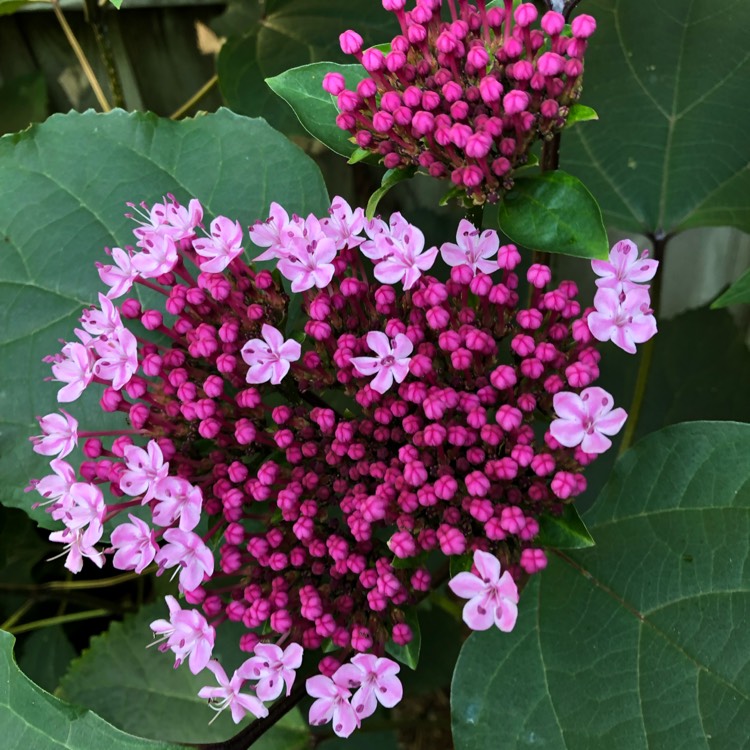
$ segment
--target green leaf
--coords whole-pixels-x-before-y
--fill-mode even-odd
[[[586,102],[597,109],[602,121],[594,128],[575,128],[563,138],[562,167],[584,179],[601,206],[608,225],[645,234],[673,232],[699,226],[731,225],[750,232],[750,140],[747,136],[747,124],[750,119],[750,57],[747,50],[746,28],[750,27],[750,4],[742,0],[690,0],[661,0],[657,3],[622,0],[590,0],[585,11],[596,17],[598,26],[587,51],[584,87]]]
[[[34,1],[35,0],[0,0],[0,16],[8,15],[13,13],[20,8]]]
[[[371,152],[361,148],[357,147],[353,152],[349,159],[348,158],[347,164],[352,165],[361,162],[365,160],[373,160],[377,161],[377,156]]]
[[[109,1],[113,6],[119,10],[122,6],[123,0],[109,0]]]
[[[62,627],[58,625],[44,628],[34,631],[25,638],[18,660],[18,665],[27,676],[37,685],[51,693],[56,690],[71,661],[76,657],[76,652]]]
[[[90,647],[75,661],[62,681],[60,692],[65,699],[90,708],[125,731],[137,731],[142,736],[178,742],[197,743],[223,741],[237,733],[248,721],[235,725],[226,711],[210,725],[213,714],[206,701],[196,695],[202,686],[215,683],[213,677],[207,670],[195,677],[184,663],[179,669],[173,669],[173,654],[146,647],[153,642],[149,623],[165,615],[166,605],[161,601],[142,609],[135,615],[127,616],[122,623],[114,622],[106,633],[92,639]],[[258,743],[259,750],[295,750],[306,747],[308,733],[300,723],[298,715],[293,714],[268,735],[267,744]],[[218,630],[214,655],[230,673],[246,657],[238,650],[239,628],[227,630],[225,622]]]
[[[319,62],[286,71],[277,76],[265,80],[268,86],[291,106],[303,126],[310,134],[336,153],[351,158],[361,150],[364,155],[356,158],[357,162],[370,155],[370,152],[359,149],[351,142],[349,133],[339,128],[336,124],[337,109],[334,98],[322,89],[322,80],[328,72],[340,72],[344,77],[348,88],[353,89],[368,73],[359,65],[344,65],[327,62]]]
[[[125,201],[156,200],[171,191],[183,202],[193,195],[202,199],[208,215],[225,214],[239,219],[244,226],[267,216],[270,201],[279,201],[291,212],[324,214],[329,203],[318,167],[299,149],[261,120],[251,120],[222,109],[215,114],[175,122],[146,114],[117,111],[105,115],[92,112],[53,116],[43,124],[0,139],[0,296],[4,303],[0,323],[0,411],[3,424],[0,433],[0,474],[4,480],[3,504],[25,508],[41,525],[56,527],[44,509],[29,510],[36,497],[23,491],[30,478],[49,474],[48,461],[32,452],[27,436],[39,433],[34,417],[56,410],[56,385],[42,381],[50,372],[42,357],[60,350],[59,338],[71,339],[83,306],[95,301],[103,288],[93,262],[106,259],[103,248],[133,243],[132,221],[124,218]],[[89,430],[122,425],[121,417],[103,414],[98,406],[99,393],[92,389],[68,409]]]
[[[409,666],[412,670],[416,669],[419,662],[421,643],[421,634],[419,618],[416,608],[404,608],[406,624],[411,628],[413,637],[411,641],[405,646],[400,645],[390,640],[386,643],[385,648],[386,652],[403,664]]]
[[[499,206],[499,227],[514,243],[537,250],[586,258],[606,258],[610,249],[599,208],[591,194],[577,178],[562,171],[552,171],[536,176],[518,178]]]
[[[19,670],[13,659],[14,636],[0,630],[0,644],[2,648],[2,657],[0,661],[0,734],[4,748],[27,748],[31,750],[119,750],[178,750],[178,746],[129,736],[112,726],[92,712],[74,707],[59,700],[35,685]]]
[[[461,555],[453,555],[449,557],[449,572],[451,579],[461,572],[471,571],[473,563],[473,555],[468,553]]]
[[[452,686],[454,736],[457,750],[477,750],[489,747],[606,748],[613,750],[685,747],[742,748],[746,744],[750,713],[750,522],[750,424],[707,422],[676,425],[646,437],[619,460],[610,480],[586,518],[598,546],[553,560],[522,594],[518,624],[511,635],[496,630],[473,634],[461,651]]]
[[[356,29],[363,37],[367,46],[391,37],[399,31],[394,17],[380,8],[373,9],[372,0],[267,0],[262,10],[262,16],[245,27],[238,23],[225,32],[229,37],[219,53],[217,67],[220,89],[227,105],[237,112],[251,116],[261,115],[285,132],[301,132],[296,118],[263,82],[293,68],[329,59],[335,62],[351,62],[352,58],[341,53],[338,40],[339,34],[349,28]]]
[[[569,128],[580,122],[599,120],[599,117],[597,113],[593,108],[577,103],[571,106],[565,124],[565,128]]]
[[[535,542],[543,546],[555,549],[582,549],[594,546],[595,542],[573,504],[566,504],[560,516],[545,514],[540,517],[540,528],[539,535],[535,538]]]
[[[367,203],[366,212],[366,218],[369,220],[375,216],[378,205],[383,196],[399,183],[412,178],[416,173],[416,167],[402,167],[400,168],[387,170],[384,174],[381,181],[381,187],[374,191]]]
[[[737,304],[750,303],[750,268],[711,304],[711,309],[716,309],[726,307],[730,305]]]
[[[0,134],[21,130],[33,122],[39,122],[45,119],[47,115],[47,89],[44,77],[40,72],[34,72],[10,80],[0,85]]]

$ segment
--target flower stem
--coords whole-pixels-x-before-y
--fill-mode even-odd
[[[76,37],[64,16],[58,0],[49,0],[59,23],[77,59],[83,70],[84,74],[92,89],[102,111],[109,112],[112,108],[109,103],[87,58]]]
[[[155,571],[156,567],[151,565],[151,568],[144,570],[142,574],[131,573],[127,573],[103,579],[85,581],[54,581],[42,584],[22,584],[0,583],[0,591],[4,590],[11,591],[24,591],[41,592],[51,590],[82,590],[96,588],[105,588],[127,582],[135,579],[139,579],[143,576]]]
[[[633,397],[629,410],[624,434],[618,450],[618,458],[629,449],[634,439],[645,395],[653,357],[655,339],[652,338],[645,343],[641,351],[641,355]],[[654,258],[659,261],[660,267],[653,281],[651,289],[651,303],[654,313],[658,315],[660,303],[664,252],[670,236],[662,234],[657,234],[650,237],[653,243]]]
[[[214,75],[188,100],[170,115],[169,119],[176,120],[184,116],[189,110],[203,99],[213,88],[218,82],[218,75]]]
[[[23,603],[7,620],[0,625],[0,630],[10,631],[13,625],[24,616],[29,609],[34,605],[35,601],[32,597]]]
[[[13,634],[17,634],[55,625],[107,616],[111,614],[110,610],[106,609],[95,609],[65,615],[47,618],[35,621],[6,629]]]

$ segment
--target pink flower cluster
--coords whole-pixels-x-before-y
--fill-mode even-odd
[[[583,57],[596,25],[592,16],[580,15],[574,19],[568,36],[564,16],[551,10],[543,15],[537,28],[538,9],[530,2],[514,7],[513,0],[504,0],[502,7],[487,7],[484,0],[472,4],[467,0],[449,1],[450,20],[442,19],[442,0],[417,0],[415,7],[407,12],[405,0],[382,0],[385,9],[395,14],[402,32],[392,39],[388,52],[376,47],[363,50],[363,39],[354,31],[345,31],[340,38],[341,50],[357,59],[368,74],[350,91],[340,73],[328,73],[322,87],[337,99],[337,126],[351,133],[357,146],[379,155],[387,168],[417,166],[436,178],[448,178],[475,203],[494,202],[513,185],[512,171],[527,162],[530,146],[539,138],[547,138],[564,127],[570,106],[579,99],[582,83]]]
[[[336,734],[347,735],[380,704],[392,705],[402,696],[396,666],[383,652],[408,645],[414,636],[406,616],[434,586],[427,555],[473,556],[474,572],[459,575],[450,587],[467,600],[464,617],[471,628],[513,628],[518,600],[516,582],[546,567],[546,555],[536,540],[541,515],[558,513],[587,487],[582,469],[604,450],[626,417],[605,391],[592,385],[600,373],[587,310],[582,312],[572,281],[553,285],[549,267],[534,263],[525,275],[530,294],[520,288],[518,249],[462,221],[455,240],[427,249],[422,232],[399,215],[369,221],[336,197],[326,218],[290,216],[275,203],[269,219],[250,228],[250,238],[302,299],[304,341],[290,318],[290,298],[277,274],[257,270],[241,256],[243,237],[236,221],[217,216],[203,232],[201,205],[193,199],[186,208],[169,198],[140,213],[136,247],[111,250],[112,263],[98,268],[109,292],[82,315],[78,338],[50,360],[62,403],[73,401],[87,388],[99,388],[101,410],[126,417],[129,426],[109,432],[87,432],[65,411],[40,418],[42,435],[32,438],[35,451],[51,458],[51,474],[31,484],[63,528],[50,537],[66,545],[67,567],[77,573],[85,556],[101,567],[107,554],[117,569],[172,571],[187,608],[168,596],[169,619],[151,624],[161,646],[196,673],[208,667],[220,684],[200,691],[219,711],[229,707],[234,718],[265,714],[264,702],[290,689],[304,649],[331,651],[320,663],[321,675],[308,681],[313,724],[332,720]],[[231,678],[211,659],[217,627],[226,620],[244,623],[240,649],[254,654]],[[439,255],[451,269],[447,282],[429,273]],[[77,467],[66,461],[80,441],[84,457]],[[136,284],[149,302],[125,295]],[[290,643],[284,652],[271,639]]]

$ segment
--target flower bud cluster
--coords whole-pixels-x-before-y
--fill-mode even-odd
[[[304,648],[333,650],[320,664],[322,676],[309,686],[317,702],[313,722],[331,718],[346,733],[380,703],[400,698],[400,684],[384,650],[412,642],[409,612],[434,586],[428,556],[470,556],[482,578],[464,576],[454,591],[470,599],[472,628],[493,624],[475,608],[502,600],[497,626],[509,630],[515,621],[516,583],[546,566],[538,537],[541,516],[558,513],[587,487],[582,469],[606,448],[626,417],[604,390],[594,387],[600,357],[572,281],[553,284],[549,267],[536,263],[520,278],[520,254],[513,245],[501,246],[496,232],[461,221],[455,241],[426,249],[423,233],[400,215],[370,221],[336,197],[326,218],[292,216],[274,203],[268,220],[249,229],[258,259],[275,259],[278,272],[261,271],[242,258],[244,234],[236,221],[217,216],[204,231],[202,206],[194,199],[186,209],[172,198],[143,209],[134,247],[113,250],[98,274],[110,290],[82,316],[77,338],[48,360],[59,383],[58,402],[74,402],[85,389],[98,388],[102,411],[122,415],[129,425],[108,432],[84,431],[66,410],[40,418],[42,434],[32,439],[35,451],[51,458],[52,474],[31,483],[63,529],[50,537],[66,545],[67,568],[78,573],[86,557],[101,567],[107,554],[120,570],[172,572],[189,610],[168,597],[170,618],[151,625],[163,645],[195,672],[209,667],[220,683],[201,692],[220,708],[260,716],[285,683],[289,689]],[[211,659],[216,628],[227,619],[245,625],[239,647],[255,654],[231,679]],[[301,299],[302,319],[296,322],[282,278]],[[429,274],[439,255],[450,269],[446,282]],[[270,637],[298,647],[270,653]],[[76,466],[70,457],[79,442],[83,456]],[[254,680],[256,698],[239,690]],[[126,296],[136,284],[144,295]]]
[[[450,18],[443,18],[442,0],[417,0],[415,7],[407,11],[405,2],[384,0],[383,6],[397,17],[401,33],[392,39],[388,52],[376,47],[364,49],[361,36],[351,29],[340,36],[341,50],[357,59],[366,73],[354,90],[347,89],[343,76],[335,71],[326,75],[322,87],[335,98],[339,112],[337,126],[351,133],[357,146],[380,156],[387,168],[417,167],[434,177],[448,179],[474,203],[494,202],[513,185],[513,170],[527,163],[531,146],[539,139],[548,139],[564,127],[571,105],[581,96],[584,51],[597,25],[591,16],[579,14],[568,28],[562,15],[551,10],[540,17],[532,2],[513,7],[513,0],[488,8],[484,0],[448,2]]]

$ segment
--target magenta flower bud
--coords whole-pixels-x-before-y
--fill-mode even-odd
[[[442,102],[440,96],[437,92],[431,91],[426,91],[422,93],[421,100],[421,104],[422,108],[429,111],[438,108]]]
[[[465,480],[467,491],[472,497],[485,497],[489,491],[491,485],[489,479],[481,472],[477,471],[473,471],[466,476]]]
[[[388,153],[384,158],[383,162],[384,166],[388,169],[393,169],[399,167],[401,164],[401,158],[398,154],[394,153]]]
[[[566,50],[566,52],[570,58],[583,58],[588,44],[584,39],[573,38],[569,40]]]
[[[489,152],[492,146],[492,139],[487,133],[479,132],[469,137],[465,146],[465,152],[470,158],[480,159],[484,158]]]
[[[575,477],[571,472],[561,471],[555,474],[550,485],[550,488],[557,498],[565,500],[577,494],[577,483]]]
[[[517,429],[522,424],[523,416],[520,410],[519,410],[506,404],[500,407],[496,415],[496,422],[501,428],[507,432]]]
[[[582,14],[573,19],[571,26],[571,30],[574,37],[578,39],[588,39],[596,30],[596,20],[591,16],[586,14]]]
[[[475,187],[481,184],[484,178],[481,168],[477,166],[469,166],[463,170],[463,184],[467,187]]]
[[[565,369],[565,376],[571,386],[575,388],[582,388],[591,384],[595,378],[590,367],[580,362],[577,362],[572,364]]]
[[[457,39],[462,40],[468,35],[469,31],[469,25],[463,20],[459,19],[451,24],[450,27],[451,32]]]
[[[363,53],[361,62],[364,68],[369,72],[377,72],[384,69],[386,65],[385,55],[378,48],[370,48]]]
[[[451,142],[450,129],[446,127],[437,127],[434,132],[434,136],[437,143],[442,146],[448,146]],[[429,165],[432,167],[433,165]]]
[[[343,112],[349,112],[358,109],[362,104],[360,97],[355,92],[344,89],[337,97],[337,107]]]
[[[486,76],[479,82],[479,90],[482,100],[486,103],[490,104],[499,101],[503,92],[503,87],[497,79],[491,76]]]
[[[417,4],[415,8],[411,12],[412,20],[420,24],[427,24],[433,19],[433,9],[428,5],[430,4]]]
[[[351,130],[355,128],[356,124],[356,118],[352,114],[348,113],[342,113],[337,116],[335,121],[338,127],[343,130]]]
[[[537,19],[538,13],[536,7],[531,3],[524,3],[518,6],[517,6],[514,12],[514,18],[519,27],[527,27],[533,23]]]
[[[523,43],[519,40],[511,36],[504,44],[502,49],[509,61],[519,57],[524,51]]]
[[[527,281],[537,288],[541,289],[550,282],[552,277],[551,270],[548,266],[541,264],[532,264],[532,265],[527,272]]]
[[[465,120],[469,113],[469,106],[467,102],[463,101],[457,101],[452,104],[450,109],[450,113],[451,117],[455,120]]]
[[[409,108],[402,106],[397,108],[393,114],[394,120],[399,126],[405,127],[411,124],[412,120],[412,112]]]
[[[393,116],[386,112],[380,111],[375,113],[373,120],[373,126],[376,131],[382,133],[387,133],[392,129],[394,122]]]
[[[373,97],[377,92],[377,86],[374,80],[370,78],[365,78],[358,83],[356,89],[357,94],[363,99],[367,99]]]
[[[397,35],[392,39],[391,44],[391,49],[405,54],[409,52],[409,42],[405,36],[401,35]]]
[[[425,41],[427,37],[427,31],[425,27],[419,23],[413,23],[406,31],[407,38],[409,42],[415,45],[418,45]]]
[[[453,144],[460,148],[465,148],[466,145],[473,132],[470,126],[456,122],[450,129],[450,137]]]
[[[458,42],[454,35],[447,31],[443,31],[437,38],[435,45],[438,50],[439,51],[445,54],[451,54],[456,49]]]
[[[498,264],[501,269],[511,270],[517,266],[521,261],[521,257],[515,245],[510,244],[508,245],[501,246],[498,252]]]
[[[397,12],[403,10],[406,4],[405,0],[382,0],[382,4],[384,9],[390,12]]]
[[[334,96],[336,96],[345,89],[345,80],[342,74],[335,72],[329,72],[324,77],[322,83],[322,88],[328,93]]]
[[[543,101],[540,108],[541,115],[546,118],[551,119],[555,118],[558,114],[559,110],[559,106],[557,101],[550,99]]]
[[[413,634],[411,628],[405,623],[399,623],[394,625],[392,631],[392,638],[395,643],[402,646],[406,645],[413,640]]]
[[[565,26],[565,19],[563,15],[554,11],[549,11],[541,18],[541,27],[545,33],[551,36],[556,36],[561,33]]]
[[[443,96],[448,103],[452,103],[460,100],[463,95],[463,90],[460,84],[454,81],[449,81],[443,85],[442,90]]]
[[[504,157],[499,157],[492,162],[491,169],[494,175],[501,177],[508,173],[511,169],[512,165],[508,159]]]
[[[546,76],[555,76],[563,72],[566,60],[561,56],[553,52],[546,52],[537,59],[537,68],[539,72]]]
[[[401,70],[405,65],[407,61],[406,55],[402,52],[398,51],[390,51],[385,58],[385,65],[389,72],[395,73]]]
[[[490,61],[490,58],[483,45],[474,45],[469,51],[467,57],[467,62],[477,70],[484,70]]]
[[[431,113],[424,111],[419,111],[414,114],[411,123],[412,130],[417,138],[432,132],[434,127],[434,117]]]
[[[534,548],[529,548],[522,550],[520,564],[524,571],[531,575],[540,571],[546,568],[548,563],[546,555],[542,549]]]
[[[415,556],[417,548],[413,537],[408,531],[400,531],[393,534],[388,543],[388,546],[396,557],[403,559]]]
[[[508,114],[515,114],[524,111],[529,106],[530,100],[529,96],[525,91],[513,90],[505,95],[503,98],[503,107],[507,115]]]
[[[408,107],[415,109],[420,107],[422,99],[422,91],[418,88],[414,86],[410,86],[403,92],[403,103]]]
[[[349,55],[358,55],[360,52],[362,47],[363,41],[362,37],[356,32],[352,30],[347,30],[340,35],[339,38],[340,46],[343,53]]]
[[[583,72],[583,64],[580,60],[574,59],[569,59],[565,64],[565,69],[564,71],[567,76],[572,79],[579,77]]]
[[[445,524],[441,524],[437,530],[437,538],[442,552],[446,555],[459,555],[464,553],[466,549],[466,539],[458,528]]]
[[[521,60],[512,65],[512,77],[519,81],[529,81],[534,74],[534,67],[528,60]]]

